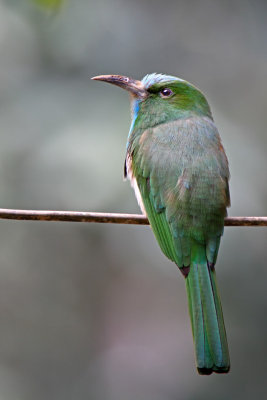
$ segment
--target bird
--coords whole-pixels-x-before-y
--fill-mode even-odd
[[[191,83],[171,75],[152,73],[147,75],[140,81],[121,75],[101,75],[93,77],[93,80],[106,82],[122,88],[129,92],[131,101],[132,119],[128,139],[124,170],[124,176],[129,179],[134,189],[137,200],[142,211],[147,217],[156,239],[163,253],[177,265],[185,279],[194,346],[197,371],[201,375],[209,375],[213,373],[227,373],[230,369],[230,360],[224,321],[215,270],[215,266],[221,238],[224,228],[224,219],[227,215],[227,208],[230,204],[228,160],[217,129],[214,122],[209,105],[203,93]]]

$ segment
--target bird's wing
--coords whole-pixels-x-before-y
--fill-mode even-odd
[[[174,195],[176,183],[181,171],[178,163],[171,159],[175,153],[170,154],[166,151],[160,152],[161,145],[155,140],[150,140],[154,133],[154,129],[148,129],[141,135],[143,136],[134,142],[132,147],[133,151],[128,156],[127,171],[137,192],[137,197],[141,198],[142,202],[141,208],[143,208],[149,220],[150,224],[162,251],[168,258],[176,263],[179,267],[188,266],[190,263],[189,259],[190,251],[188,248],[188,239],[183,240],[183,229],[179,229],[179,234],[172,229],[174,225],[171,223],[173,210],[166,203],[166,197]]]
[[[199,154],[192,154],[195,158],[200,160],[198,164],[194,166],[190,158],[192,143],[188,144],[188,136],[191,132],[187,125],[183,125],[178,120],[173,122],[145,130],[141,135],[137,135],[132,141],[128,153],[128,174],[136,181],[149,222],[160,246],[165,255],[180,267],[190,265],[191,242],[196,240],[205,245],[207,249],[207,255],[210,262],[215,262],[223,227],[223,222],[227,197],[227,169],[219,165],[218,156],[214,156],[212,147],[205,150],[205,164],[202,171],[210,170],[210,173],[199,176],[199,164],[202,159]],[[209,235],[207,235],[202,225],[208,225]],[[196,143],[194,148],[198,149],[200,144]],[[195,129],[195,125],[191,123],[193,129]],[[191,140],[196,139],[193,134]]]
[[[144,208],[152,229],[154,233],[162,251],[170,260],[174,261],[177,265],[181,267],[184,265],[183,258],[183,254],[180,248],[177,252],[177,240],[175,241],[171,228],[166,216],[166,209],[165,205],[160,203],[159,197],[153,195],[153,180],[151,181],[150,177],[145,178],[139,174],[136,178],[138,187],[140,192]]]

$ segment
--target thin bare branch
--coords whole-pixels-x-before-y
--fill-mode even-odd
[[[0,209],[0,219],[22,220],[41,221],[56,221],[79,222],[83,222],[127,224],[148,225],[149,223],[146,217],[142,215],[136,214],[103,213],[95,212],[84,212],[62,211],[17,210],[15,209]],[[225,226],[267,226],[267,217],[229,217],[225,219]]]

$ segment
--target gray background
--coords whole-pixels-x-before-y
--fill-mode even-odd
[[[90,76],[105,73],[117,73],[139,78],[150,72],[161,72],[176,75],[190,81],[202,89],[208,98],[230,162],[232,207],[229,215],[266,215],[267,197],[266,185],[267,57],[267,2],[250,0],[214,1],[83,0],[68,0],[59,12],[53,15],[35,6],[28,0],[0,0],[0,164],[1,208],[13,208],[125,212],[139,212],[132,190],[122,179],[125,145],[130,122],[130,114],[127,96],[122,90],[90,80]],[[232,369],[229,375],[204,377],[196,374],[184,282],[176,267],[161,254],[149,227],[63,223],[0,221],[0,400],[63,400],[77,399],[104,400],[249,399],[266,397],[267,343],[267,301],[266,228],[226,228],[219,255],[217,270],[231,354]]]

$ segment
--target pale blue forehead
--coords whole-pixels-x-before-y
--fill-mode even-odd
[[[172,81],[185,81],[181,79],[173,76],[161,74],[153,73],[151,74],[149,74],[144,77],[141,82],[143,83],[146,89],[152,85],[163,82]]]

